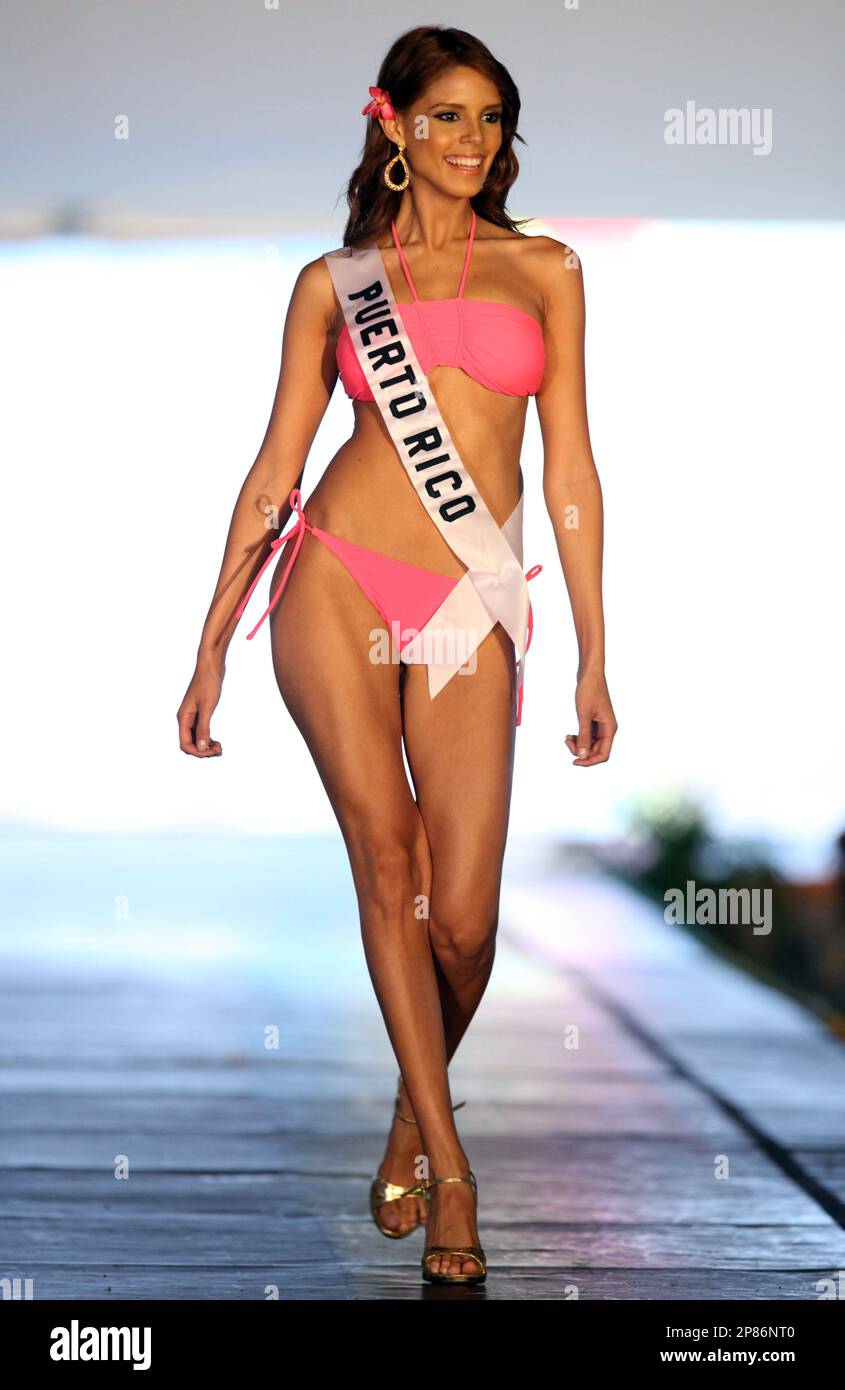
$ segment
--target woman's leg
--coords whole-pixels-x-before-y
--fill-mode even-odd
[[[399,664],[372,664],[370,634],[382,621],[338,559],[309,533],[271,620],[274,669],[283,700],[306,741],[337,818],[348,851],[358,901],[366,962],[402,1075],[412,1088],[418,1119],[432,1153],[448,1153],[455,1142],[438,984],[424,905],[431,897],[431,862],[425,827],[407,778],[403,759]],[[401,1124],[408,1172],[381,1171],[388,1180],[410,1186],[415,1179],[413,1163],[422,1150],[419,1130]],[[409,1198],[391,1205],[401,1209],[405,1224],[414,1224],[424,1210],[422,1199]],[[279,573],[270,582],[274,593]],[[277,570],[286,564],[283,552]]]
[[[429,930],[439,980],[447,1056],[451,1057],[478,1006],[489,979],[494,959],[502,870],[509,817],[515,738],[514,644],[498,625],[478,647],[476,672],[457,676],[431,701],[426,667],[410,666],[403,688],[404,735],[407,755],[431,853],[432,875]],[[478,1244],[472,1189],[466,1184],[437,1185],[426,1237],[430,1244]],[[420,1121],[433,1176],[467,1175],[470,1165],[456,1135],[443,1147],[432,1148],[423,1117]],[[443,1260],[441,1273],[476,1272],[475,1261]],[[410,1101],[417,1101],[412,1079],[406,1077]],[[435,1256],[428,1267],[437,1273],[441,1263]]]

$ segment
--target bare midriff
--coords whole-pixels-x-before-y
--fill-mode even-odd
[[[398,455],[375,401],[353,401],[355,424],[351,437],[333,457],[313,492],[305,497],[305,511],[310,524],[393,558],[460,578],[465,569],[422,506]],[[493,393],[458,368],[438,365],[429,372],[428,381],[462,460],[495,521],[502,527],[516,507],[523,487],[520,459],[529,398]]]

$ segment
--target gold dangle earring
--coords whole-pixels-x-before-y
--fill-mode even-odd
[[[388,163],[384,169],[384,180],[387,187],[393,191],[402,191],[407,187],[410,181],[410,169],[403,153],[405,146],[404,142],[400,140],[398,152]],[[400,183],[395,183],[391,181],[390,172],[393,166],[396,162],[400,162],[404,170],[404,181]]]

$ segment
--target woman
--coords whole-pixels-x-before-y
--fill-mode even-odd
[[[579,731],[564,741],[580,767],[607,761],[616,726],[604,675],[601,587],[602,500],[588,433],[583,362],[584,313],[581,271],[574,253],[551,237],[524,237],[503,209],[519,167],[512,149],[520,103],[512,78],[481,42],[460,30],[425,26],[406,33],[389,50],[365,111],[368,127],[361,164],[350,181],[344,249],[306,264],[296,281],[285,324],[281,370],[266,436],[238,498],[193,678],[178,714],[182,750],[198,758],[221,755],[209,721],[220,697],[226,649],[257,577],[282,547],[271,585],[271,643],[275,675],[283,700],[309,747],[344,836],[354,878],[367,964],[401,1072],[386,1153],[371,1189],[370,1210],[381,1232],[395,1239],[426,1223],[422,1276],[430,1282],[482,1282],[487,1266],[476,1223],[476,1183],[454,1122],[447,1067],[480,1002],[492,970],[525,650],[526,578],[522,573],[520,453],[529,394],[536,396],[544,444],[544,489],[574,616],[580,655],[576,697]],[[354,406],[354,428],[303,507],[298,489],[307,455],[339,373]],[[410,461],[408,424],[391,392],[399,389],[405,411],[424,410],[441,453],[429,461]],[[476,614],[481,626],[445,624],[468,645],[445,656],[420,641],[439,634],[437,616]],[[268,548],[267,515],[277,531],[280,502],[287,497],[294,526]],[[355,291],[355,273],[377,278]]]

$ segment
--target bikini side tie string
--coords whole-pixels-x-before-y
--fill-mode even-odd
[[[271,544],[269,553],[236,611],[236,619],[240,619],[255,588],[267,567],[271,564],[278,550],[292,537],[296,537],[289,562],[286,567],[281,581],[266,610],[251,632],[247,633],[247,640],[252,639],[277,602],[285,588],[288,578],[304,538],[305,531],[313,529],[304,516],[300,488],[294,488],[290,494],[289,503],[291,510],[296,512],[296,520],[287,532],[277,537]]]
[[[527,637],[525,651],[526,656],[530,646],[533,633],[533,610],[529,599],[529,607]],[[518,700],[516,725],[519,726],[521,722],[524,687],[524,677],[523,682],[520,686]],[[537,564],[528,571],[525,576],[526,580],[530,580],[535,577],[542,571],[543,567],[541,564]]]

